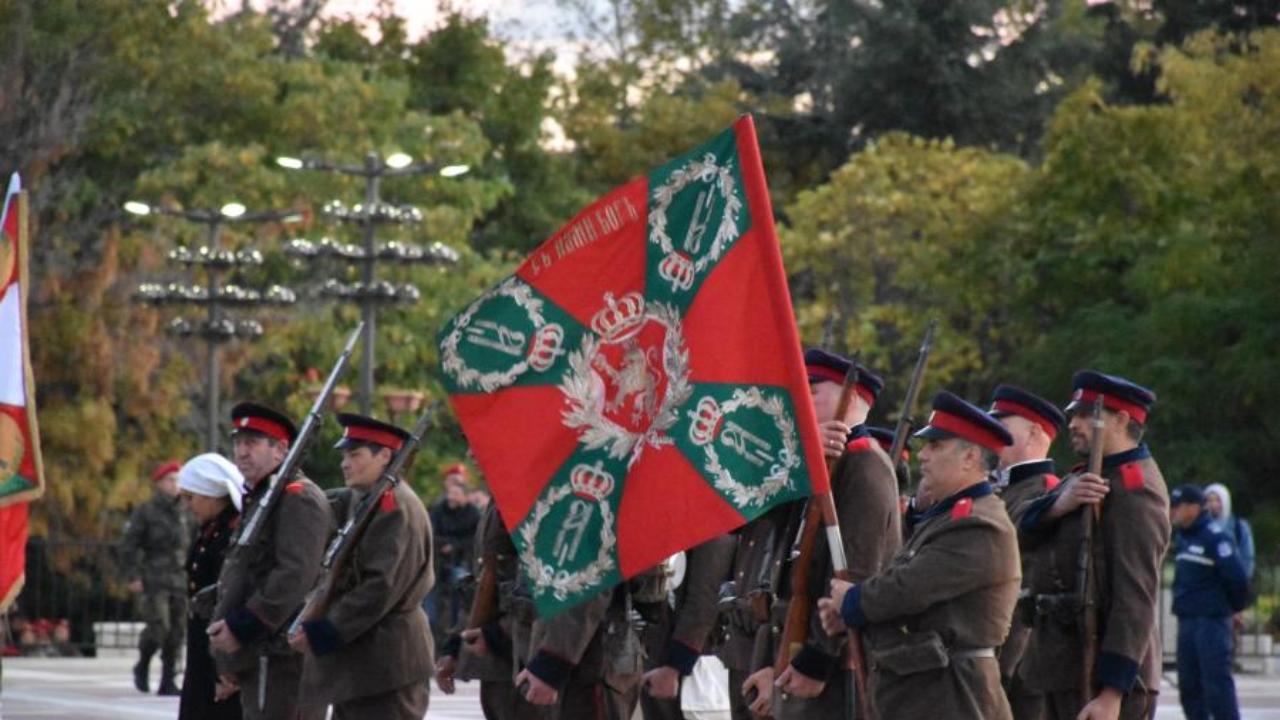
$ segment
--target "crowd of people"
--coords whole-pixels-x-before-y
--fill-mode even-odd
[[[1066,410],[1026,390],[1001,385],[986,410],[944,391],[935,397],[928,423],[916,433],[920,484],[904,506],[898,491],[905,465],[887,458],[891,435],[866,424],[884,382],[861,364],[853,400],[840,415],[841,382],[854,363],[830,352],[810,351],[805,358],[849,570],[838,577],[825,553],[813,554],[805,594],[790,586],[803,504],[779,506],[734,532],[682,553],[677,580],[666,563],[548,620],[539,618],[521,579],[520,559],[494,505],[461,463],[444,470],[444,494],[428,508],[403,482],[371,498],[370,490],[409,437],[401,428],[364,416],[341,414],[344,488],[325,492],[300,475],[287,483],[252,543],[236,542],[298,433],[289,417],[262,405],[242,403],[233,410],[232,460],[211,453],[156,468],[154,498],[135,512],[125,533],[127,579],[143,600],[146,622],[133,679],[147,693],[152,656],[161,655],[160,694],[182,694],[180,718],[320,718],[332,704],[335,718],[421,718],[428,708],[430,676],[448,694],[457,680],[479,680],[486,718],[630,718],[639,706],[647,719],[683,718],[679,695],[704,657],[716,656],[728,670],[727,698],[734,720],[842,717],[857,692],[876,718],[1151,718],[1161,684],[1157,622],[1161,568],[1171,537],[1181,697],[1188,718],[1238,718],[1231,678],[1233,631],[1248,600],[1255,553],[1249,524],[1234,514],[1226,486],[1181,485],[1169,491],[1142,436],[1156,394],[1125,379],[1088,370],[1077,374]],[[350,564],[342,566],[324,613],[293,619],[322,574],[322,554],[337,530],[362,512],[373,513]],[[1082,459],[1097,449],[1100,473],[1082,465],[1059,477],[1048,451],[1063,430]],[[475,590],[480,558],[495,564],[497,602],[481,613]],[[812,619],[790,643],[788,603],[804,595],[813,605]],[[862,652],[864,678],[840,672],[851,642]],[[1090,605],[1098,612],[1095,639],[1082,629],[1081,616]],[[177,657],[186,644],[185,682],[177,688]],[[1085,563],[1093,567],[1092,594],[1081,593]]]

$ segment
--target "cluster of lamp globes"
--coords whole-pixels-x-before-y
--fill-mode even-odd
[[[380,243],[369,258],[364,247],[326,237],[314,242],[303,239],[290,240],[285,249],[286,254],[297,259],[329,258],[354,262],[389,260],[403,263],[454,264],[460,257],[455,250],[439,242],[424,245],[395,241]],[[150,304],[217,304],[244,307],[265,304],[282,306],[294,304],[298,298],[292,290],[273,284],[262,292],[232,284],[219,287],[211,293],[206,286],[177,283],[149,283],[138,286],[137,298]],[[317,159],[277,158],[277,164],[287,169],[332,171],[355,175],[402,176],[436,171],[443,178],[455,178],[470,171],[469,165],[413,165],[413,157],[397,152],[374,166],[341,166]],[[301,221],[302,215],[294,211],[250,213],[242,203],[230,202],[215,210],[185,210],[165,205],[151,205],[137,201],[126,202],[123,210],[138,216],[164,215],[212,225],[227,222],[265,220],[288,223]],[[335,199],[322,207],[322,214],[333,221],[358,224],[417,224],[423,222],[423,213],[416,207],[379,202],[349,206]],[[416,286],[379,281],[371,283],[345,283],[330,278],[318,287],[318,297],[341,300],[371,300],[381,303],[415,303],[422,295]],[[168,252],[168,259],[184,265],[224,271],[243,266],[261,266],[263,254],[253,249],[231,250],[205,246],[193,248],[183,246]],[[238,337],[255,337],[262,334],[262,326],[256,321],[218,318],[196,323],[177,317],[168,326],[169,331],[180,336],[198,335],[215,343]]]

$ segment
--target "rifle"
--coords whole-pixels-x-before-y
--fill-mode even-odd
[[[934,335],[937,325],[937,319],[931,319],[928,325],[919,352],[918,358],[904,400],[902,410],[895,428],[893,440],[889,454],[890,462],[896,467],[911,431],[913,422],[911,415],[920,392],[923,376],[932,350]]]
[[[832,494],[828,492],[811,497],[797,539],[798,552],[792,555],[791,596],[774,670],[776,678],[783,673],[806,639],[815,600],[809,596],[811,558],[816,545],[819,525],[825,527],[835,577],[851,582]],[[866,672],[859,633],[851,627],[847,634],[845,665],[849,681],[845,714],[847,718],[871,718]],[[844,417],[854,399],[858,382],[858,364],[856,355],[845,376],[836,410],[836,418]],[[829,476],[834,470],[838,459],[826,458]]]
[[[348,519],[328,546],[323,559],[320,579],[309,594],[302,608],[289,628],[288,635],[292,636],[300,630],[304,622],[324,616],[332,603],[338,580],[375,515],[382,496],[401,483],[400,476],[412,461],[422,437],[431,425],[433,417],[439,406],[439,402],[433,402],[422,414],[402,447],[398,450],[380,476],[356,506]]]
[[[1084,510],[1082,516],[1082,538],[1078,558],[1078,586],[1080,594],[1081,630],[1083,637],[1082,681],[1081,688],[1083,704],[1087,704],[1094,698],[1094,666],[1097,660],[1099,648],[1098,628],[1099,624],[1099,608],[1097,600],[1097,567],[1093,560],[1097,533],[1095,526],[1100,522],[1101,506],[1095,505]],[[1103,451],[1102,438],[1104,397],[1098,394],[1093,403],[1091,424],[1092,428],[1088,465],[1088,472],[1101,476]]]
[[[236,541],[237,548],[247,548],[252,546],[266,521],[279,503],[279,499],[285,488],[299,472],[301,463],[317,437],[323,421],[322,411],[327,405],[339,378],[346,368],[355,345],[360,337],[363,326],[363,321],[354,329],[315,401],[304,423],[284,460],[270,480],[270,486],[248,516]],[[231,607],[238,605],[248,591],[247,587],[222,588],[223,595],[237,600]]]

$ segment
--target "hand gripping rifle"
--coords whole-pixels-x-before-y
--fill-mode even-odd
[[[1081,689],[1083,704],[1088,704],[1094,697],[1094,672],[1099,650],[1099,611],[1097,579],[1097,566],[1094,560],[1095,545],[1099,542],[1095,528],[1101,520],[1101,505],[1095,505],[1082,509],[1082,537],[1078,558],[1078,579],[1077,584],[1080,594],[1080,621],[1083,640],[1082,676]],[[1088,472],[1101,476],[1103,453],[1102,437],[1104,397],[1098,394],[1093,403],[1091,423],[1092,427],[1088,465]]]
[[[832,495],[828,492],[813,496],[808,505],[797,540],[798,552],[793,555],[791,573],[791,596],[774,670],[776,677],[781,675],[804,643],[809,631],[812,611],[817,601],[809,593],[811,558],[816,546],[819,526],[825,527],[835,577],[852,582],[844,552],[844,547]],[[844,710],[847,719],[860,718],[868,720],[872,717],[867,689],[867,678],[860,637],[856,630],[850,628],[847,634],[845,665],[848,681],[847,704]],[[858,380],[858,360],[856,354],[845,377],[835,415],[838,419],[844,417],[855,397]],[[829,476],[834,471],[838,458],[827,457],[826,463]]]
[[[903,403],[903,407],[896,425],[889,455],[890,462],[896,468],[911,431],[913,422],[911,416],[921,388],[923,376],[932,351],[934,336],[938,320],[932,319],[928,325],[919,352],[918,358]]]
[[[296,476],[303,460],[316,439],[323,420],[322,410],[326,407],[340,377],[346,368],[355,346],[360,337],[363,326],[363,321],[354,329],[315,401],[304,423],[284,460],[270,481],[270,486],[248,516],[236,542],[239,548],[252,548],[265,523],[277,506],[284,489]],[[247,593],[248,587],[222,588],[223,594],[236,600],[234,606],[240,604]]]
[[[300,630],[304,622],[325,616],[331,606],[337,586],[337,582],[378,510],[380,498],[402,482],[400,477],[412,461],[423,436],[429,428],[439,405],[438,401],[430,404],[418,420],[409,437],[393,457],[381,475],[356,506],[348,519],[328,546],[323,559],[320,577],[288,631],[290,637]]]

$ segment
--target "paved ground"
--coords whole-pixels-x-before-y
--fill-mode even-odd
[[[3,688],[0,692],[0,720],[144,720],[177,718],[177,699],[140,695],[133,689],[130,676],[131,659],[126,658],[70,659],[9,658],[4,660]],[[1236,678],[1245,720],[1280,720],[1280,676],[1244,675]],[[429,718],[433,720],[477,720],[481,719],[476,684],[465,684],[455,696],[445,696],[433,689]],[[1158,720],[1175,720],[1182,717],[1177,701],[1177,689],[1167,685],[1162,691]]]

